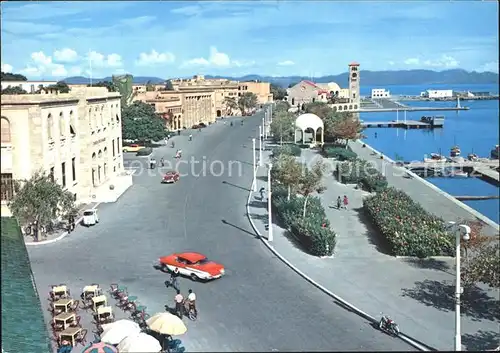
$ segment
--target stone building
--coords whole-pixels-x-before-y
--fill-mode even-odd
[[[273,95],[270,90],[270,82],[246,81],[244,82],[240,82],[238,88],[239,91],[237,96],[241,96],[244,92],[250,92],[256,95],[258,100],[258,104],[264,104],[273,102]]]
[[[120,94],[100,87],[74,87],[69,94],[45,95],[34,94],[26,95],[3,95],[1,102],[1,192],[2,214],[8,213],[6,206],[13,196],[13,180],[29,179],[35,171],[42,170],[48,172],[53,178],[74,195],[77,203],[84,203],[92,201],[103,201],[110,184],[120,189],[118,178],[123,171],[123,158],[122,154]]]

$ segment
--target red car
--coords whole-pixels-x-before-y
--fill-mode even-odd
[[[172,272],[175,268],[179,269],[180,274],[190,277],[193,281],[200,280],[208,280],[220,278],[226,273],[223,265],[208,260],[207,257],[199,253],[191,252],[187,252],[183,253],[175,253],[171,255],[162,257],[159,260],[161,267],[166,268]]]
[[[167,171],[163,177],[162,179],[162,183],[174,183],[180,180],[180,175],[178,172],[174,171]]]

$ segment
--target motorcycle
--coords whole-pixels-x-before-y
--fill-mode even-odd
[[[398,325],[392,320],[389,316],[383,315],[379,322],[379,329],[384,332],[385,332],[394,336],[398,336],[400,332]]]

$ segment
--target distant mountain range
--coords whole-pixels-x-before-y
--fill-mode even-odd
[[[379,71],[361,71],[360,78],[362,85],[419,85],[442,84],[495,84],[499,83],[499,74],[491,72],[470,72],[460,69],[441,71],[421,70]],[[284,87],[302,80],[311,80],[318,83],[337,82],[342,88],[348,85],[348,73],[346,72],[341,74],[318,77],[296,76],[287,76],[279,77],[255,75],[248,75],[241,77],[217,76],[206,75],[205,78],[224,78],[239,81],[246,81],[257,80],[272,83]],[[134,84],[144,84],[148,82],[155,84],[165,82],[166,79],[155,77],[134,76],[133,81]],[[91,79],[77,75],[76,77],[68,77],[64,81],[69,84],[88,84]],[[92,82],[107,81],[111,81],[111,77],[107,77],[100,79],[93,78]]]

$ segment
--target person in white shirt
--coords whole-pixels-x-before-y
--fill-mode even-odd
[[[183,308],[183,303],[184,299],[180,291],[177,288],[176,295],[174,298],[175,304],[175,312],[182,320]]]
[[[187,301],[189,306],[189,310],[192,309],[194,310],[195,314],[196,315],[197,315],[196,302],[196,294],[191,290],[193,289],[189,289],[188,292]]]

